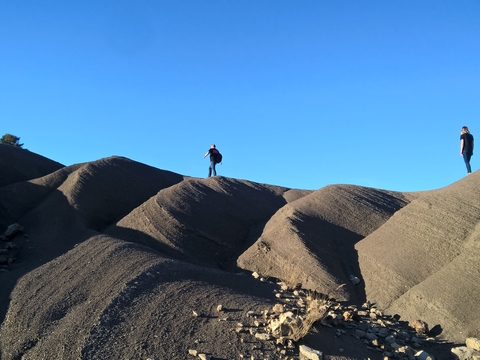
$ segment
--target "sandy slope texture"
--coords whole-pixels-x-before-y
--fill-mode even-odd
[[[431,324],[440,324],[444,329],[444,335],[459,342],[467,336],[480,336],[480,314],[472,309],[478,308],[478,299],[480,295],[480,251],[480,235],[479,231],[480,211],[480,173],[477,172],[445,188],[424,193],[397,213],[383,226],[356,245],[362,274],[365,281],[367,297],[384,308],[403,314],[408,319],[422,318]]]
[[[9,300],[9,294],[15,284],[16,280],[29,271],[55,258],[71,249],[74,245],[87,239],[127,214],[161,189],[172,185],[184,179],[181,175],[161,170],[121,157],[113,157],[89,163],[65,167],[41,178],[5,186],[0,189],[0,224],[4,225],[3,232],[8,224],[19,222],[24,228],[24,234],[16,237],[15,244],[19,249],[18,260],[11,264],[10,271],[0,278],[2,289],[0,293],[0,319],[3,319]]]
[[[302,283],[304,287],[332,295],[340,300],[365,301],[365,296],[361,288],[355,289],[349,279],[352,276],[361,277],[354,245],[365,236],[377,229],[397,211],[418,195],[387,191],[350,185],[330,185],[285,206],[271,218],[257,242],[238,258],[238,263],[240,267],[254,271],[258,271],[266,275],[286,279],[293,284],[297,282]]]
[[[206,179],[187,179],[180,183],[165,189],[134,210],[115,225],[106,230],[106,233],[129,241],[136,242],[149,246],[173,257],[208,266],[228,267],[233,255],[237,255],[257,238],[265,222],[280,208],[287,203],[282,194],[288,189],[222,177],[213,177]]]
[[[1,330],[0,343],[3,360],[29,359],[144,359],[151,357],[162,359],[183,360],[187,358],[189,348],[213,355],[218,359],[233,359],[242,353],[246,355],[253,350],[251,343],[239,341],[237,333],[230,330],[235,323],[245,317],[245,311],[254,311],[259,313],[273,304],[272,285],[258,282],[250,276],[234,274],[164,258],[157,253],[139,245],[103,236],[96,236],[81,244],[66,254],[31,272],[20,280],[12,295],[13,300]],[[216,310],[220,303],[225,309],[223,315]],[[219,321],[220,316],[230,317],[229,321]],[[195,310],[199,316],[193,316]]]

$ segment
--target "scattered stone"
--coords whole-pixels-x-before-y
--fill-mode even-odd
[[[365,338],[366,334],[365,331],[358,329],[356,330],[355,331],[355,336],[356,336],[361,339],[364,338]]]
[[[197,350],[191,349],[188,350],[189,355],[194,356],[196,357],[198,353]]]
[[[428,325],[426,322],[417,319],[412,322],[411,326],[415,331],[417,334],[422,335],[426,335],[428,332]]]
[[[198,354],[198,357],[202,360],[211,360],[212,358],[212,356],[210,355],[205,354],[201,353],[202,354]]]
[[[379,330],[378,335],[379,337],[386,338],[389,334],[389,333],[388,329],[384,328],[383,328]]]
[[[396,336],[390,335],[386,337],[385,338],[385,342],[389,344],[395,343],[396,340],[395,337]]]
[[[480,339],[476,338],[467,338],[466,341],[466,346],[475,350],[480,351]]]
[[[284,305],[278,303],[274,305],[272,309],[274,313],[280,314],[281,313],[284,311]]]
[[[344,320],[345,320],[349,321],[353,319],[354,315],[354,313],[353,312],[348,310],[343,313],[343,316]]]
[[[349,279],[352,283],[353,285],[357,285],[361,282],[359,278],[353,275],[351,275],[350,274]]]
[[[193,309],[192,314],[194,317],[199,317],[200,316],[199,313],[198,313],[194,310]]]
[[[463,347],[456,347],[451,349],[452,354],[454,359],[459,360],[470,360],[473,356],[475,352],[474,348],[469,348],[465,346],[461,346]]]
[[[434,357],[430,355],[426,352],[422,350],[420,350],[420,351],[414,354],[415,359],[420,360],[435,360],[435,358]]]
[[[260,333],[258,332],[254,334],[255,338],[262,341],[267,341],[272,339],[270,338],[272,338],[270,334],[264,333]]]
[[[322,352],[319,351],[311,348],[305,345],[301,345],[299,348],[300,358],[300,360],[322,360],[323,356]]]
[[[221,304],[217,306],[217,310],[218,312],[222,312],[223,311],[223,307]]]
[[[17,223],[16,223],[8,226],[7,229],[4,234],[6,238],[11,238],[15,236],[18,233],[23,231],[23,227],[21,226]]]

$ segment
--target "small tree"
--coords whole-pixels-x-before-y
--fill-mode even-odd
[[[10,134],[6,134],[1,137],[0,142],[2,144],[10,145],[21,148],[24,144],[21,144],[19,143],[20,137]]]

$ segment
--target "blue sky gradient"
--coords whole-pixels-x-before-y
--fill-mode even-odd
[[[224,156],[224,163],[217,168],[220,175],[288,187],[314,190],[330,184],[353,184],[397,191],[431,190],[449,185],[465,176],[467,171],[459,152],[460,128],[467,124],[475,137],[480,110],[480,1],[349,0],[327,1],[262,0],[76,1],[0,1],[0,132],[19,136],[27,149],[66,165],[95,160],[113,155],[123,156],[155,167],[195,177],[206,177],[209,161],[202,156],[213,142]],[[471,163],[474,172],[479,163],[475,154]]]

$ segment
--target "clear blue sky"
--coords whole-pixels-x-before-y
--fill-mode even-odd
[[[209,163],[203,156],[213,142],[224,155],[224,163],[217,168],[220,175],[301,189],[317,189],[330,184],[353,184],[400,191],[430,190],[446,186],[464,177],[467,171],[459,152],[460,129],[464,125],[480,136],[480,0],[365,0],[234,0],[64,1],[0,0],[0,135],[10,133],[19,136],[27,149],[66,165],[96,160],[113,155],[123,156],[156,167],[195,177],[206,177]],[[479,153],[471,158],[474,172],[480,165],[480,142]]]

